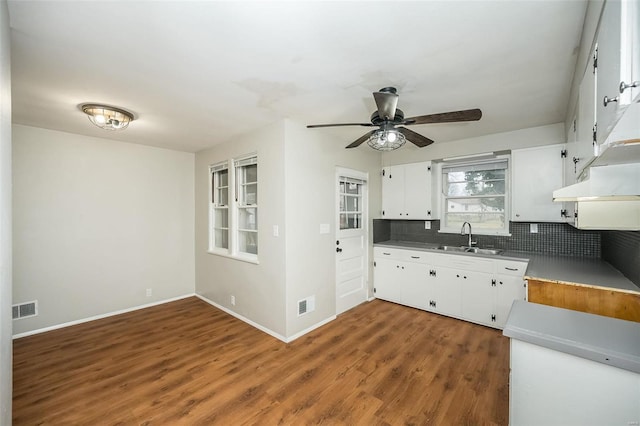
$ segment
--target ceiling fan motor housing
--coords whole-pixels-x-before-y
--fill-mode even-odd
[[[386,121],[384,118],[380,117],[378,111],[375,111],[371,116],[371,123],[378,126],[383,125]],[[399,124],[403,122],[404,120],[404,114],[402,110],[396,108],[394,119],[390,122],[394,124]]]

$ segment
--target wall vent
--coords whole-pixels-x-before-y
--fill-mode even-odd
[[[311,296],[299,301],[298,302],[298,317],[315,310],[315,296]]]
[[[12,316],[13,320],[25,318],[30,317],[37,316],[38,312],[38,304],[37,299],[36,301],[26,302],[21,304],[13,305],[12,308]]]

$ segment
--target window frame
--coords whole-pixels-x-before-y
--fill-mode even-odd
[[[438,165],[438,188],[439,192],[440,228],[439,232],[460,234],[460,228],[447,226],[447,203],[449,199],[475,199],[482,198],[482,196],[452,197],[445,194],[447,183],[445,176],[446,170],[450,168],[463,168],[467,167],[471,169],[480,167],[484,165],[506,162],[504,181],[505,188],[504,195],[498,194],[497,197],[504,197],[504,219],[502,227],[491,229],[483,228],[476,222],[471,222],[472,230],[472,235],[497,235],[510,236],[509,228],[510,220],[511,196],[511,162],[510,155],[507,154],[503,155],[496,155],[489,159],[482,159],[474,160],[470,159],[462,160],[445,160]]]
[[[258,207],[259,189],[259,180],[258,175],[259,163],[257,153],[252,153],[209,165],[209,180],[208,253],[243,261],[258,264],[259,244],[259,211]],[[254,196],[255,200],[251,203],[243,203],[242,197],[245,193],[241,181],[240,174],[245,167],[256,165],[256,180],[249,185],[255,185]],[[216,231],[216,211],[227,209],[227,248],[216,247],[215,235]],[[217,181],[214,173],[227,169],[227,197],[228,203],[226,207],[215,203],[214,191]],[[248,232],[255,233],[255,253],[242,250],[241,235]],[[242,215],[242,211],[253,210],[252,216],[255,223],[255,229],[240,229]]]

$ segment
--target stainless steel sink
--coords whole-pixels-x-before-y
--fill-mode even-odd
[[[461,246],[449,246],[445,245],[439,247],[439,250],[447,251],[460,252],[466,252],[468,248],[469,247]]]
[[[453,252],[470,253],[488,255],[497,255],[501,254],[504,250],[496,249],[487,249],[475,247],[461,246],[450,246],[444,245],[437,248],[440,250]]]
[[[501,254],[504,250],[494,249],[486,249],[474,247],[470,247],[465,250],[465,252],[466,252],[478,254],[493,255],[497,255]]]

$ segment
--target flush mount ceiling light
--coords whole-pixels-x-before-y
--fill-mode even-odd
[[[133,114],[123,109],[106,105],[98,104],[81,104],[80,108],[88,117],[91,122],[98,127],[107,130],[120,130],[125,129],[134,118]]]
[[[372,148],[381,151],[391,151],[402,147],[406,142],[406,137],[396,129],[383,129],[375,131],[368,139],[367,144]]]

